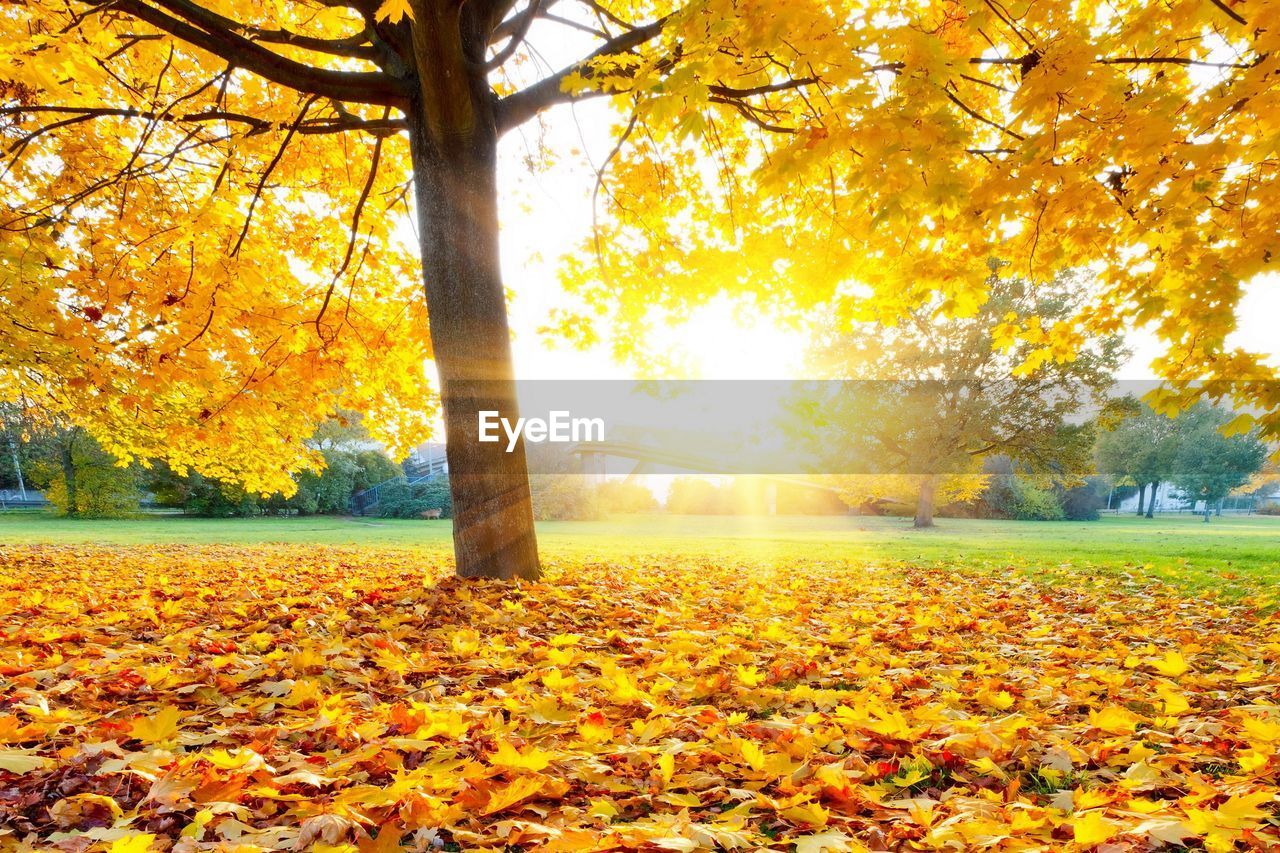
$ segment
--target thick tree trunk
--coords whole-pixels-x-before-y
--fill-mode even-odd
[[[1146,484],[1141,484],[1139,487],[1139,494],[1138,492],[1139,500],[1137,510],[1137,515],[1140,516],[1144,515],[1144,508],[1146,492]]]
[[[421,90],[408,111],[419,234],[433,354],[440,377],[453,512],[453,532],[457,574],[462,577],[537,578],[540,573],[523,441],[506,453],[506,442],[478,442],[478,411],[491,410],[514,422],[518,415],[505,297],[500,271],[496,175],[497,139],[488,84],[469,69],[458,40],[458,22],[423,20],[425,16],[457,14],[458,4],[416,4],[419,17],[413,29]]]
[[[919,529],[933,527],[938,476],[928,475],[922,479],[919,490],[915,515],[912,527]]]
[[[1151,485],[1151,492],[1145,515],[1149,519],[1153,518],[1153,514],[1155,506],[1157,493],[1160,485],[1159,481],[1154,481]]]

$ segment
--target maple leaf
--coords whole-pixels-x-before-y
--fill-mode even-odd
[[[410,0],[383,0],[376,12],[375,16],[377,20],[396,24],[406,17],[410,20],[414,20],[414,12]]]
[[[766,758],[765,754],[759,744],[745,739],[738,739],[735,743],[738,753],[746,764],[754,770],[760,770],[765,766]]]
[[[1189,665],[1180,652],[1171,650],[1166,653],[1163,658],[1153,662],[1153,667],[1165,677],[1175,678],[1187,672]]]
[[[544,784],[544,780],[535,776],[522,776],[505,785],[492,790],[482,810],[482,814],[489,815],[505,809],[517,803],[530,798],[542,791]]]
[[[1090,723],[1100,729],[1113,734],[1130,734],[1134,732],[1141,718],[1132,712],[1120,706],[1110,705],[1098,711],[1091,711],[1089,715]]]
[[[151,715],[134,720],[130,727],[131,736],[146,743],[161,743],[168,742],[174,739],[179,731],[182,714],[175,706],[164,706]]]
[[[48,767],[53,763],[51,759],[37,755],[34,750],[10,749],[0,749],[0,770],[21,774]]]
[[[1119,833],[1119,828],[1114,822],[1107,820],[1099,811],[1090,811],[1081,815],[1073,815],[1070,822],[1075,842],[1084,846],[1094,846],[1107,841]]]
[[[791,839],[795,846],[796,853],[852,853],[866,849],[850,836],[838,830],[833,829],[820,833],[795,837]]]
[[[151,850],[157,838],[156,834],[146,833],[133,833],[113,841],[109,849],[110,853],[146,853]]]
[[[523,751],[518,750],[509,741],[503,740],[499,745],[497,750],[488,757],[489,763],[499,768],[535,771],[540,771],[546,768],[554,758],[553,754],[539,749],[535,747],[531,747]]]

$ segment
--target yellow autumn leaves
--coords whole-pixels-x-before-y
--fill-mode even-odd
[[[832,562],[765,564],[653,558],[624,564],[552,563],[549,583],[515,585],[456,581],[446,566],[416,552],[174,546],[153,550],[34,547],[0,549],[0,850],[64,843],[92,851],[300,849],[326,853],[384,853],[436,844],[464,849],[794,849],[804,851],[943,849],[1132,849],[1197,844],[1216,853],[1276,846],[1280,721],[1275,617],[1129,580],[1074,575],[1070,585],[1042,586],[1017,573]]]

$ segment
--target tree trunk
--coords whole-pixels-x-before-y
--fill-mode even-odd
[[[916,511],[912,527],[919,529],[934,527],[934,519],[936,492],[939,478],[935,475],[927,475],[922,479],[918,496]]]
[[[17,445],[13,439],[12,434],[6,428],[6,437],[10,450],[13,463],[19,491],[20,499],[25,501],[27,498],[24,479],[19,451]]]
[[[1153,514],[1155,506],[1157,493],[1160,485],[1159,481],[1154,481],[1151,485],[1151,491],[1150,498],[1147,504],[1145,516],[1149,519],[1153,518]]]
[[[496,173],[497,141],[490,90],[484,76],[464,57],[457,16],[461,4],[418,3],[413,36],[420,88],[408,111],[418,226],[433,355],[440,377],[453,516],[453,532],[457,574],[462,577],[537,578],[540,574],[524,445],[522,441],[508,454],[505,442],[479,443],[477,412],[488,409],[514,422],[518,415],[505,297],[500,271]]]
[[[68,432],[59,443],[61,468],[63,477],[67,503],[66,510],[66,516],[76,516],[78,512],[78,495],[76,471],[73,452],[74,436],[73,432]]]
[[[1203,515],[1203,519],[1204,523],[1209,523],[1210,519],[1211,511],[1211,502],[1206,498],[1204,502],[1205,506]]]

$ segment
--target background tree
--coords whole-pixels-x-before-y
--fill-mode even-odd
[[[1062,520],[1091,521],[1099,518],[1101,508],[1105,505],[1107,492],[1102,478],[1095,476],[1085,477],[1076,483],[1071,480],[1054,482],[1048,478],[1020,469],[1008,457],[996,455],[983,460],[983,472],[986,482],[975,508],[977,514],[982,517],[1027,520]]]
[[[0,92],[8,154],[0,252],[1,356],[10,390],[45,396],[121,458],[155,456],[263,491],[292,488],[289,472],[321,461],[300,443],[326,415],[343,406],[371,414],[387,447],[403,451],[421,437],[431,415],[418,358],[430,352],[441,375],[460,574],[536,575],[538,570],[524,457],[473,440],[477,406],[515,416],[507,322],[497,248],[497,139],[559,103],[609,93],[623,112],[599,234],[567,276],[599,307],[625,306],[623,327],[654,309],[699,301],[724,288],[750,289],[771,305],[803,309],[865,282],[874,312],[901,313],[941,290],[944,307],[967,311],[986,289],[975,263],[998,254],[1035,279],[1059,268],[1098,265],[1103,296],[1049,327],[1028,316],[1011,333],[1029,344],[1032,363],[1070,356],[1090,329],[1108,334],[1129,321],[1154,321],[1172,346],[1160,366],[1168,374],[1250,379],[1235,388],[1277,411],[1263,381],[1275,373],[1256,357],[1225,347],[1241,288],[1278,250],[1280,182],[1272,165],[1279,33],[1223,2],[1077,4],[1035,3],[1014,18],[997,3],[907,5],[891,17],[869,2],[664,3],[645,0],[468,0],[321,0],[205,5],[189,0],[38,0],[8,7],[0,19]],[[392,211],[413,197],[420,258],[396,245]],[[558,70],[543,74],[540,55],[565,52],[570,32],[582,45]],[[561,326],[589,331],[593,326],[564,316]]]
[[[1131,416],[1123,418],[1112,428],[1099,433],[1096,450],[1097,465],[1100,471],[1121,483],[1130,483],[1138,488],[1138,501],[1137,514],[1152,518],[1157,491],[1161,482],[1169,480],[1172,476],[1175,458],[1178,454],[1181,440],[1178,421],[1156,412],[1147,404],[1130,401]],[[1146,500],[1149,486],[1151,499]]]
[[[659,508],[658,501],[650,489],[638,483],[622,480],[608,480],[596,485],[596,499],[605,514],[632,514],[656,512]]]
[[[403,475],[403,469],[383,453],[376,450],[361,450],[355,454],[357,469],[352,486],[354,492],[358,492]]]
[[[727,491],[722,485],[705,478],[681,476],[675,478],[670,482],[665,503],[666,510],[670,513],[679,514],[712,515],[727,514],[731,512],[730,501]]]
[[[1280,462],[1271,456],[1258,472],[1254,474],[1246,485],[1247,490],[1255,501],[1268,499],[1280,492]]]
[[[46,498],[59,514],[71,517],[122,517],[135,513],[139,508],[141,496],[141,473],[137,464],[121,464],[117,458],[103,449],[95,439],[78,426],[55,426],[36,434],[28,452],[35,458],[31,470],[35,482],[42,487]]]
[[[1230,435],[1224,434],[1224,427],[1234,419],[1232,414],[1202,403],[1183,413],[1176,420],[1179,426],[1178,450],[1172,465],[1172,481],[1191,501],[1204,501],[1204,521],[1208,522],[1214,507],[1234,490],[1244,485],[1263,468],[1266,457],[1266,447],[1252,432]]]
[[[0,488],[13,489],[25,498],[30,461],[29,440],[33,427],[20,405],[0,402],[0,484]]]
[[[945,479],[977,476],[983,458],[997,454],[1007,455],[1030,472],[1074,480],[1091,470],[1092,427],[1070,424],[1088,404],[1099,404],[1124,351],[1117,336],[1100,337],[1064,361],[1049,360],[1033,368],[1028,366],[1029,344],[1015,341],[1001,349],[999,338],[1017,318],[1033,316],[1048,324],[1071,315],[1086,298],[1086,283],[1071,272],[1041,284],[999,275],[1000,264],[992,262],[987,299],[962,317],[946,317],[939,299],[908,312],[900,324],[860,323],[849,333],[836,332],[814,350],[812,361],[821,374],[849,380],[834,399],[826,398],[799,411],[800,430],[834,471],[864,471],[908,477],[916,484],[915,527],[932,527],[938,489]]]

